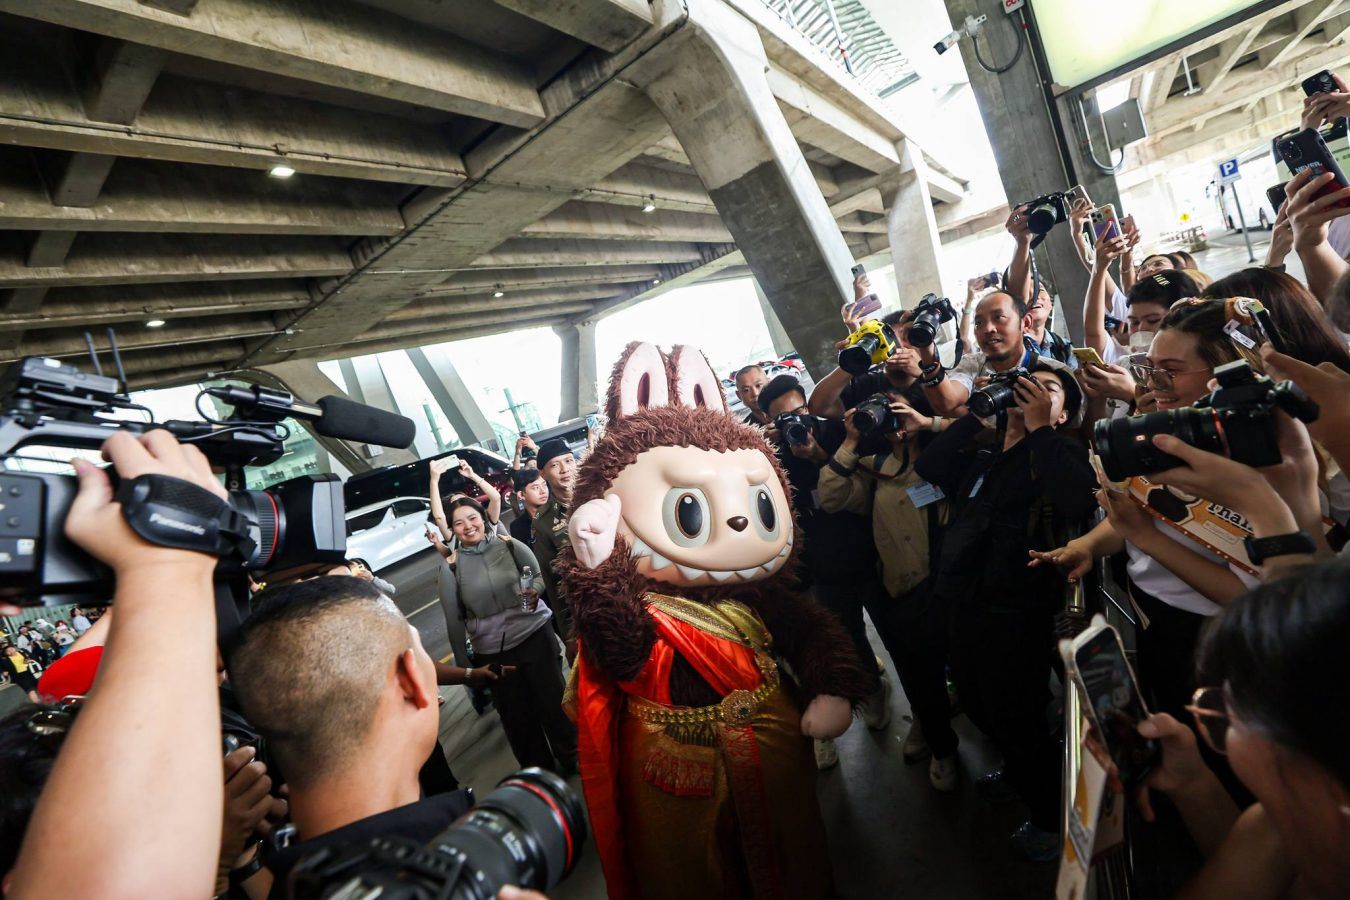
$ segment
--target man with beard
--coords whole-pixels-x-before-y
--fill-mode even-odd
[[[977,306],[974,319],[974,331],[979,351],[965,355],[959,365],[949,371],[940,362],[934,345],[918,348],[921,370],[920,383],[934,410],[941,416],[958,417],[965,414],[965,405],[972,391],[989,375],[1027,365],[1034,353],[1024,343],[1024,323],[1027,312],[1026,304],[1015,295],[1004,292],[994,292],[983,298]]]

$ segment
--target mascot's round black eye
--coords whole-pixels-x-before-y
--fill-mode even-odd
[[[667,535],[677,545],[688,548],[700,547],[709,539],[711,517],[709,503],[703,492],[697,488],[675,487],[667,492],[662,505],[662,515]]]
[[[702,532],[704,525],[704,513],[702,505],[698,498],[690,493],[684,493],[676,500],[675,518],[681,533],[688,538],[695,538]]]
[[[758,488],[756,492],[756,506],[761,523],[767,532],[774,532],[776,525],[776,512],[772,497],[765,488]]]

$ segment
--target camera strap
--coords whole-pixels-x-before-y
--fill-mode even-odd
[[[249,556],[254,548],[249,520],[215,493],[185,480],[165,475],[150,474],[119,482],[115,497],[122,507],[123,516],[135,533],[148,542],[156,545],[222,556],[240,551],[239,555]]]

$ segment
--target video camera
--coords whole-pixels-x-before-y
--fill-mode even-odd
[[[967,404],[970,411],[983,418],[989,418],[999,412],[1013,407],[1016,403],[1015,387],[1020,379],[1032,377],[1026,368],[1020,366],[1008,371],[990,374],[986,385],[970,394]]]
[[[925,295],[915,308],[907,328],[907,341],[915,347],[926,347],[932,345],[936,339],[941,325],[956,318],[956,313],[949,299],[944,297],[939,299],[933,292]]]
[[[1213,370],[1220,387],[1191,407],[1160,411],[1132,417],[1099,420],[1094,427],[1094,441],[1106,476],[1114,482],[1186,465],[1181,459],[1156,449],[1151,440],[1158,434],[1170,434],[1196,448],[1225,455],[1238,462],[1254,467],[1273,466],[1282,460],[1273,412],[1277,408],[1306,423],[1316,421],[1320,412],[1318,406],[1293,382],[1276,383],[1268,377],[1253,372],[1247,360],[1236,360]]]
[[[385,900],[491,900],[505,884],[547,892],[573,870],[588,836],[581,800],[558,775],[538,768],[529,768],[508,777],[480,803],[425,846],[399,837],[379,837],[364,843],[323,847],[302,858],[291,871],[289,896],[298,900],[329,898],[379,897]]]
[[[246,611],[247,571],[284,568],[308,562],[340,562],[346,557],[343,489],[337,475],[304,475],[260,491],[244,489],[243,466],[272,463],[283,456],[289,429],[282,421],[289,416],[309,420],[322,435],[406,449],[415,430],[410,419],[331,395],[309,405],[284,392],[255,385],[209,387],[197,397],[213,396],[234,408],[224,420],[145,422],[111,418],[118,410],[150,411],[132,402],[123,389],[126,379],[103,376],[100,365],[94,376],[54,359],[30,357],[13,364],[0,378],[0,494],[4,498],[5,516],[0,522],[0,599],[24,605],[106,603],[113,593],[112,572],[65,537],[64,524],[78,489],[74,476],[19,469],[17,450],[31,446],[96,450],[117,430],[139,435],[160,427],[182,442],[199,447],[214,466],[224,467],[229,498],[226,510],[210,492],[174,479],[148,476],[121,483],[110,470],[128,524],[144,538],[166,546],[213,547],[219,558],[216,575],[218,601],[229,595],[239,617]],[[218,606],[223,633],[238,622],[225,619],[226,606]],[[114,342],[113,351],[120,377],[121,365]]]
[[[778,430],[787,444],[791,446],[807,446],[813,437],[818,439],[822,429],[822,420],[816,416],[796,413],[783,413],[774,420],[774,425]]]
[[[847,345],[839,352],[838,363],[840,368],[854,376],[866,373],[874,365],[879,364],[889,357],[899,344],[894,331],[888,324],[875,320],[871,320],[864,323],[849,336]]]
[[[1027,220],[1030,231],[1036,236],[1030,245],[1033,250],[1040,244],[1055,225],[1068,221],[1069,201],[1066,191],[1056,191],[1018,205],[1027,207],[1023,214]]]

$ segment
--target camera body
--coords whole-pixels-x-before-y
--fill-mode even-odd
[[[840,368],[854,376],[866,373],[873,366],[879,364],[889,357],[899,344],[894,331],[889,325],[875,319],[864,323],[849,336],[847,345],[839,352],[838,361]]]
[[[1026,218],[1031,232],[1037,236],[1034,242],[1038,244],[1056,225],[1067,222],[1070,202],[1066,192],[1056,191],[1033,199],[1018,205],[1027,207],[1023,214]]]
[[[774,420],[774,425],[778,430],[788,446],[805,446],[809,444],[812,438],[819,439],[822,428],[822,421],[817,417],[809,414],[783,413]]]
[[[883,436],[903,429],[903,421],[890,409],[891,399],[886,393],[877,393],[868,398],[856,407],[853,419],[854,427],[864,436],[874,435]]]
[[[1016,405],[1015,387],[1020,379],[1032,377],[1026,368],[1020,366],[1014,369],[989,375],[989,381],[985,386],[971,393],[967,405],[972,412],[981,417],[987,418]]]
[[[941,325],[956,318],[955,311],[948,297],[938,298],[933,292],[925,295],[915,309],[907,329],[907,341],[915,347],[926,347],[932,345],[936,339]]]
[[[1294,382],[1275,383],[1271,378],[1254,372],[1246,360],[1236,360],[1213,370],[1220,387],[1192,407],[1160,411],[1144,415],[1096,422],[1093,439],[1107,477],[1115,482],[1184,465],[1181,459],[1156,449],[1151,440],[1157,434],[1171,434],[1193,447],[1228,456],[1235,461],[1254,467],[1272,466],[1282,461],[1274,415],[1276,408],[1304,422],[1316,421],[1320,409]]]

